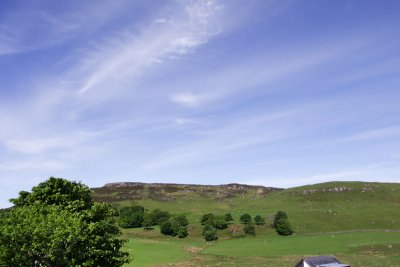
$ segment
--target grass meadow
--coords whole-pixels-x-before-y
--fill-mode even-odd
[[[156,240],[139,238],[130,240],[126,247],[134,256],[133,262],[126,266],[256,266],[293,266],[300,258],[310,255],[335,255],[344,262],[350,263],[354,266],[400,266],[400,232],[356,232],[352,233],[305,235],[297,235],[289,237],[269,236],[244,237],[208,243],[199,241],[172,239]]]
[[[251,194],[219,200],[189,195],[172,201],[164,202],[147,199],[133,202],[118,202],[119,207],[134,204],[139,204],[150,210],[157,207],[175,214],[185,213],[189,220],[189,237],[182,240],[161,235],[156,227],[152,230],[134,229],[124,229],[123,233],[129,240],[125,247],[133,257],[133,261],[128,266],[292,266],[302,257],[316,255],[334,255],[344,262],[349,263],[353,266],[400,266],[400,184],[350,183],[329,183],[325,184],[294,188],[262,196]],[[201,215],[209,212],[219,214],[232,213],[235,220],[233,224],[239,224],[238,220],[241,214],[248,213],[252,216],[259,214],[266,218],[267,225],[256,227],[256,237],[232,236],[228,228],[218,232],[219,238],[217,242],[206,242],[202,240],[199,219]],[[285,210],[295,231],[295,235],[287,237],[278,236],[270,226],[274,213],[279,210]],[[336,193],[322,191],[322,189],[334,188],[340,186],[345,186],[354,190]],[[317,190],[310,194],[304,192],[307,190]]]

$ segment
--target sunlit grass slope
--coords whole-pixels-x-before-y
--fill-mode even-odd
[[[142,199],[131,201],[111,202],[119,207],[138,203],[148,209],[160,208],[176,214],[185,213],[188,217],[191,224],[196,226],[201,215],[205,213],[212,212],[218,214],[231,213],[237,222],[241,214],[248,213],[253,216],[259,214],[265,217],[270,222],[275,212],[282,209],[287,212],[291,223],[297,233],[308,233],[350,230],[375,229],[400,229],[400,220],[399,216],[400,204],[400,184],[352,182],[332,182],[288,189],[267,194],[256,194],[252,191],[232,197],[223,198],[203,197],[191,194],[184,195],[167,201],[161,201],[150,199]]]
[[[142,205],[149,210],[157,208],[176,214],[185,213],[189,220],[189,237],[182,240],[161,235],[158,228],[148,231],[141,229],[131,229],[123,230],[124,236],[131,238],[125,248],[133,254],[134,260],[129,266],[291,266],[302,257],[323,254],[334,255],[353,266],[400,266],[400,183],[332,182],[292,188],[281,191],[272,191],[262,195],[255,190],[248,190],[234,196],[220,191],[224,188],[218,188],[218,195],[201,195],[193,193],[187,187],[185,192],[174,192],[174,196],[164,200],[143,197],[135,200],[111,201],[113,205],[120,207],[135,204]],[[237,225],[241,214],[248,213],[253,216],[259,214],[267,219],[267,226],[256,226],[257,237],[232,237],[228,229],[219,232],[219,241],[209,243],[202,240],[199,219],[201,215],[210,212],[218,214],[232,213]],[[289,220],[296,232],[294,236],[286,237],[279,237],[270,226],[274,213],[279,210],[285,210],[289,216]]]

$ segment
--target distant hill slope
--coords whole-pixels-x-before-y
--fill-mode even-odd
[[[198,223],[199,216],[210,211],[218,214],[231,213],[237,221],[242,213],[248,213],[252,216],[260,214],[270,222],[277,210],[285,210],[289,216],[289,220],[297,233],[334,232],[352,230],[379,230],[383,229],[394,230],[400,230],[400,183],[339,182],[330,182],[285,189],[234,184],[216,186],[169,184],[119,183],[109,184],[99,188],[93,188],[95,200],[110,202],[119,207],[128,205],[134,202],[142,205],[149,209],[159,208],[175,213],[185,213],[194,224]]]
[[[99,188],[91,188],[94,192],[94,196],[97,201],[111,202],[129,200],[140,200],[149,199],[163,201],[170,201],[183,198],[192,198],[196,197],[205,198],[220,199],[231,198],[246,194],[260,195],[260,196],[269,194],[272,192],[281,191],[284,189],[270,187],[246,185],[233,183],[224,185],[207,185],[185,184],[161,183],[150,183],[128,182],[119,182],[117,183],[109,183]]]

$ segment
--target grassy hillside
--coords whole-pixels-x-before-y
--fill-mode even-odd
[[[300,257],[321,254],[333,254],[356,266],[400,266],[399,248],[400,244],[400,184],[353,182],[330,182],[281,190],[272,188],[250,187],[242,185],[209,187],[210,186],[175,185],[173,190],[158,183],[157,190],[148,190],[141,193],[121,184],[95,189],[95,198],[102,200],[106,199],[116,206],[121,207],[133,204],[140,204],[149,209],[159,208],[176,214],[185,213],[188,217],[190,223],[188,239],[180,240],[160,235],[158,230],[146,231],[142,229],[133,229],[123,230],[126,236],[133,237],[126,247],[136,257],[132,266],[158,266],[168,263],[179,262],[180,266],[261,266],[292,266]],[[259,214],[267,219],[267,224],[271,222],[274,213],[279,210],[285,210],[296,233],[293,237],[278,237],[270,226],[257,226],[257,234],[255,238],[246,237],[238,238],[232,237],[228,229],[219,232],[220,239],[212,244],[202,241],[199,219],[202,214],[210,212],[218,214],[232,213],[237,225],[240,214],[247,213],[253,216]],[[126,198],[120,198],[121,194],[125,194]],[[129,197],[130,193],[139,195]],[[167,247],[171,252],[165,253]]]
[[[236,186],[239,193],[233,195],[228,186],[225,190],[223,186],[215,187],[213,193],[211,187],[203,186],[207,190],[207,194],[199,194],[199,186],[187,185],[171,193],[149,198],[143,197],[135,197],[135,189],[131,191],[129,187],[95,188],[95,199],[110,201],[113,205],[120,207],[133,204],[133,203],[142,205],[149,209],[159,208],[174,213],[186,213],[191,223],[196,224],[200,216],[205,213],[211,212],[222,214],[230,212],[236,220],[244,213],[248,213],[253,216],[259,214],[271,220],[276,211],[283,210],[287,212],[291,223],[297,233],[307,233],[371,229],[400,229],[400,184],[352,182],[331,182],[326,183],[280,190],[271,188],[255,187]],[[132,199],[118,198],[118,192],[132,192]],[[168,191],[159,184],[160,191]],[[158,195],[154,191],[152,195]]]

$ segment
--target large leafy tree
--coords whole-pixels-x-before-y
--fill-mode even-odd
[[[85,185],[78,182],[73,182],[65,179],[51,177],[46,181],[32,188],[32,192],[21,191],[18,198],[10,200],[16,207],[30,205],[36,203],[44,205],[53,205],[74,211],[78,211],[90,209],[94,204],[92,200],[92,191]]]
[[[119,238],[120,233],[113,220],[113,211],[110,205],[93,202],[91,197],[92,193],[88,187],[78,182],[72,182],[65,179],[51,177],[46,181],[32,188],[32,192],[20,192],[19,197],[11,200],[15,206],[0,216],[0,262],[10,266],[55,266],[59,267],[70,266],[121,266],[128,261],[128,254],[120,251],[124,241]]]

